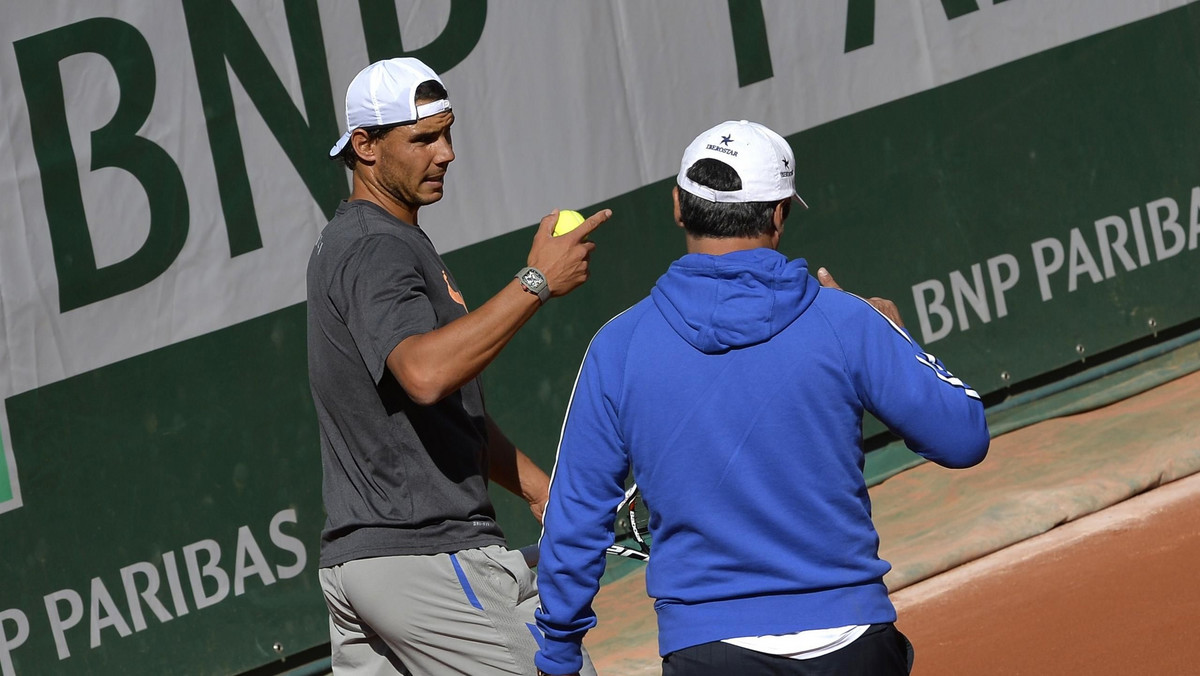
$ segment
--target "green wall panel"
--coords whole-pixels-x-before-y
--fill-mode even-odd
[[[898,303],[910,329],[921,340],[912,286],[927,279],[940,279],[949,291],[949,272],[959,269],[969,281],[971,264],[981,264],[986,284],[988,259],[1007,253],[1019,260],[1020,280],[1006,294],[1007,316],[998,318],[990,284],[985,292],[992,321],[985,323],[968,308],[969,329],[924,345],[980,391],[991,392],[1072,363],[1102,351],[1200,316],[1200,298],[1195,295],[1200,249],[1186,247],[1177,255],[1157,262],[1145,204],[1168,196],[1177,202],[1184,231],[1194,219],[1193,187],[1200,186],[1200,119],[1190,113],[1200,105],[1200,78],[1196,36],[1200,30],[1200,9],[1189,7],[1018,61],[958,82],[822,126],[790,139],[797,153],[800,179],[813,210],[790,225],[785,250],[831,268],[843,286],[858,293],[890,297]],[[1069,263],[1049,278],[1052,300],[1042,301],[1031,244],[1048,237],[1057,239],[1069,261],[1071,230],[1077,228],[1098,268],[1102,265],[1093,222],[1115,214],[1133,228],[1130,209],[1139,209],[1151,262],[1126,272],[1118,261],[1113,278],[1094,283],[1086,273],[1078,277],[1076,290],[1068,291]]]
[[[19,460],[24,506],[0,519],[5,555],[0,558],[0,611],[17,607],[29,619],[29,639],[11,654],[18,673],[92,674],[137,673],[234,673],[276,659],[275,642],[287,653],[328,640],[323,601],[316,578],[317,545],[322,521],[317,431],[305,371],[304,307],[297,306],[7,399],[13,444]],[[160,620],[147,602],[138,600],[146,627],[137,632],[120,570],[143,561],[156,570],[158,597],[169,617]],[[215,543],[228,589],[221,599],[220,573],[201,574],[202,602],[197,602],[187,564],[187,548],[208,539]],[[72,626],[69,600],[59,601],[56,613],[46,608],[45,596],[72,589],[80,598],[82,617]],[[174,560],[187,614],[175,607],[165,555]],[[271,520],[288,509],[295,516],[278,527],[289,547],[278,547],[271,535]],[[205,544],[193,556],[201,571],[212,564],[213,545]],[[60,660],[54,637],[55,613],[69,657]],[[149,587],[145,575],[134,577],[138,590]],[[98,632],[102,649],[92,648],[92,631]],[[243,594],[236,594],[236,579],[242,578]]]

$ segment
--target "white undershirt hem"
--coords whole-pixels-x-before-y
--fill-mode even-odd
[[[726,639],[722,642],[763,653],[802,660],[816,658],[833,652],[848,645],[863,635],[871,625],[851,625],[842,627],[802,631],[792,634],[780,635],[752,636]]]

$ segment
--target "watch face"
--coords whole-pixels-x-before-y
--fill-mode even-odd
[[[533,289],[536,289],[546,283],[544,278],[537,270],[531,269],[526,271],[522,278],[523,283]]]

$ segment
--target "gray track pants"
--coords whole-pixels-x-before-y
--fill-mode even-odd
[[[532,615],[538,603],[536,579],[519,552],[495,545],[483,548],[428,556],[398,556],[363,559],[320,570],[320,580],[329,611],[333,670],[337,676],[376,676],[380,675],[435,676],[456,674],[483,675],[535,675],[534,656],[541,638]],[[585,652],[584,675],[596,674]]]

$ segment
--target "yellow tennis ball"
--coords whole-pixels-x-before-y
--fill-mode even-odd
[[[553,236],[559,236],[567,233],[573,230],[583,223],[585,219],[579,212],[570,210],[560,210],[556,224],[553,231]]]

